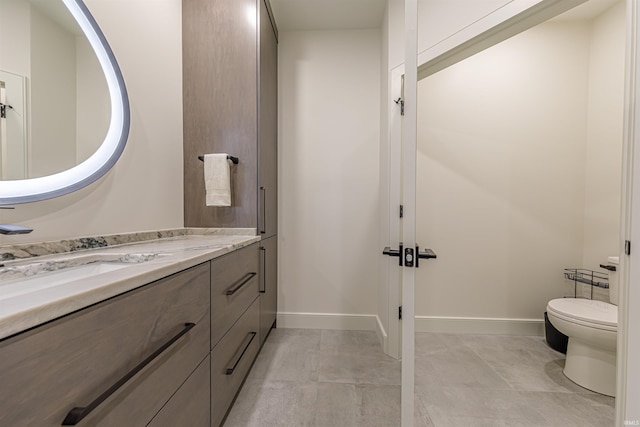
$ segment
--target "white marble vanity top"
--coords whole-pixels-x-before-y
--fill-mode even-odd
[[[162,278],[207,261],[260,240],[260,236],[239,229],[235,235],[232,230],[216,231],[221,229],[203,229],[201,235],[189,228],[187,233],[176,233],[171,237],[161,237],[167,234],[158,233],[158,238],[139,241],[129,239],[130,243],[118,243],[104,247],[25,258],[0,261],[0,339],[2,339]]]

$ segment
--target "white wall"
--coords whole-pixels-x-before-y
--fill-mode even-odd
[[[605,113],[601,108],[602,88],[621,85],[621,50],[614,48],[612,68],[593,77],[588,66],[602,58],[592,54],[602,39],[597,31],[590,33],[590,24],[552,22],[532,29],[424,80],[419,84],[418,223],[418,241],[436,249],[439,259],[428,268],[417,271],[416,296],[416,314],[420,316],[522,319],[541,319],[547,300],[564,295],[563,267],[582,267],[585,232],[588,228],[598,235],[606,234],[610,223],[619,223],[617,205],[609,212],[597,211],[607,222],[603,229],[585,213],[585,199],[602,188],[586,181],[588,157],[601,150],[596,126],[620,130],[619,109]],[[614,146],[611,157],[619,156],[603,174],[607,176],[605,184],[613,198],[619,197],[621,135],[612,133],[605,143]],[[622,92],[617,92],[607,102],[622,104]],[[618,226],[614,225],[608,240],[616,241]]]
[[[29,177],[41,177],[65,170],[76,164],[76,43],[75,36],[38,9],[32,6],[30,23],[31,33],[31,41],[30,45],[31,59],[30,79],[28,79],[30,120],[28,121],[30,130],[29,159]]]
[[[30,19],[30,4],[19,0],[3,0],[0,4],[0,27],[2,31],[12,35],[9,37],[0,37],[0,69],[5,71],[24,76],[30,76],[30,27],[29,23]]]
[[[142,0],[86,0],[85,2],[102,28],[120,64],[129,93],[132,115],[130,136],[126,149],[113,170],[97,182],[82,190],[56,199],[17,206],[16,211],[0,211],[0,222],[24,224],[32,227],[36,230],[29,235],[0,237],[0,243],[29,242],[84,236],[178,227],[183,226],[182,169],[182,88],[181,39],[181,0],[157,0],[152,3]]]
[[[376,314],[377,265],[375,261],[380,250],[376,233],[378,226],[378,199],[380,76],[380,30],[353,30],[349,31],[281,31],[279,39],[279,102],[280,106],[279,163],[280,178],[279,273],[279,326],[284,313],[310,313],[372,315]]]
[[[79,163],[85,160],[95,152],[101,145],[107,132],[111,115],[108,88],[104,75],[96,56],[85,37],[76,37],[76,89],[77,101],[76,142],[76,155],[75,162]]]
[[[620,246],[620,213],[622,148],[624,95],[625,35],[625,6],[623,1],[616,6],[610,9],[593,23],[591,28],[588,127],[585,204],[583,266],[590,269],[597,269],[601,263],[606,262],[608,256],[618,255],[617,251]]]

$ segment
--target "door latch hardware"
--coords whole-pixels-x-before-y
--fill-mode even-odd
[[[400,254],[401,254],[403,249],[403,245],[401,242],[399,245],[399,249],[392,249],[389,247],[385,247],[383,250],[383,254],[386,255],[394,257],[399,257],[399,266],[402,266],[402,258]]]
[[[400,97],[396,100],[393,101],[397,104],[400,105],[401,109],[401,115],[404,116],[404,100]]]
[[[420,245],[416,244],[416,254],[417,254],[415,262],[415,267],[419,269],[419,259],[436,259],[437,255],[433,252],[433,250],[425,248],[424,252],[420,252],[419,246]]]
[[[404,255],[404,266],[407,267],[413,267],[414,265],[414,249],[412,248],[405,248]]]
[[[12,109],[14,108],[11,105],[0,103],[0,118],[6,118],[6,114],[7,108]]]
[[[419,268],[419,259],[436,259],[437,255],[430,249],[425,249],[421,252],[418,245],[416,245],[415,250],[412,248],[403,248],[403,244],[399,243],[399,249],[392,249],[388,246],[383,249],[383,254],[394,257],[399,257],[399,266],[414,267]]]

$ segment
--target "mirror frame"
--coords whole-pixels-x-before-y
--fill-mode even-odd
[[[96,55],[106,78],[111,102],[111,115],[109,127],[103,143],[90,157],[81,163],[67,170],[47,176],[29,179],[0,181],[0,205],[26,203],[58,197],[78,190],[94,182],[107,173],[117,161],[124,150],[128,137],[130,125],[130,109],[128,96],[123,77],[114,55],[104,35],[95,20],[82,0],[62,0],[77,22],[86,36]]]

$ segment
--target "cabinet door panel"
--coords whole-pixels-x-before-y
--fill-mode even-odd
[[[226,227],[257,228],[257,149],[257,85],[256,25],[248,25],[247,12],[255,9],[257,0],[184,0],[183,5],[183,103],[184,201],[185,227]],[[232,207],[214,207],[205,205],[205,188],[203,174],[203,164],[197,157],[209,153],[226,153],[239,158],[239,164],[231,167]]]
[[[127,293],[0,342],[0,401],[2,405],[0,426],[59,426],[73,407],[85,407],[184,328],[185,323],[196,323],[194,327],[116,391],[78,425],[105,426],[146,425],[208,353],[210,346],[209,284],[210,266],[206,263]]]
[[[277,54],[277,39],[264,0],[259,0],[260,8],[259,81],[259,167],[259,198],[258,213],[259,217],[258,228],[263,237],[270,237],[277,234],[277,143],[278,98],[277,85],[278,81]]]

